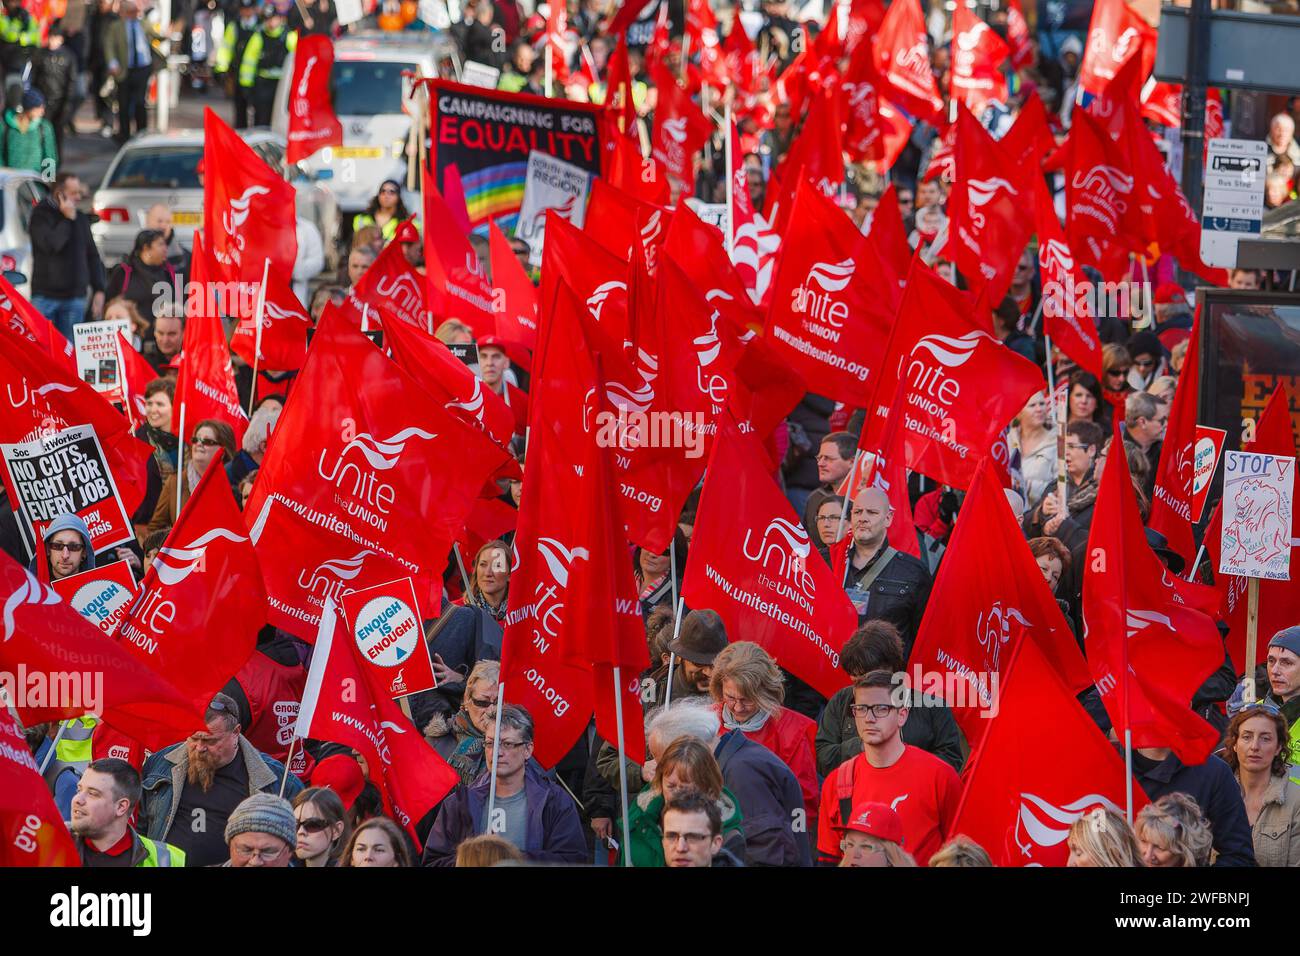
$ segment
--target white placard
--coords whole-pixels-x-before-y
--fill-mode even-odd
[[[1290,580],[1289,567],[1292,548],[1292,514],[1296,458],[1261,454],[1227,451],[1224,457],[1225,464],[1222,507],[1222,531],[1219,573],[1275,580]]]
[[[694,197],[689,197],[685,201],[694,213],[704,222],[715,227],[721,231],[725,229],[727,208],[725,203],[705,203]]]
[[[73,327],[78,377],[95,388],[111,402],[121,402],[121,390],[120,383],[122,372],[118,363],[117,335],[119,331],[129,340],[131,335],[130,322],[126,318],[101,321],[79,323]]]
[[[576,227],[581,228],[585,220],[585,209],[591,177],[587,171],[539,151],[529,153],[524,194],[515,235],[529,244],[530,250],[529,264],[541,266],[546,212],[553,209]]]
[[[365,15],[361,0],[335,0],[335,10],[339,24],[345,26],[362,19]]]
[[[1257,238],[1261,235],[1268,147],[1264,141],[1215,138],[1209,141],[1205,166],[1200,254],[1206,264],[1224,268],[1235,268],[1237,264],[1237,250],[1240,239]]]
[[[467,85],[490,89],[496,89],[500,76],[500,69],[474,61],[466,61],[462,67],[461,82]]]

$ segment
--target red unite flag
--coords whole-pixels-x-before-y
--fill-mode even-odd
[[[712,124],[677,81],[666,69],[661,69],[654,75],[659,97],[651,139],[653,157],[665,166],[669,175],[684,187],[688,196],[692,190],[694,181],[693,158],[712,134]]]
[[[298,299],[286,276],[268,269],[260,291],[260,334],[256,312],[240,319],[232,335],[231,349],[250,365],[262,370],[290,371],[299,369],[305,359],[307,347],[307,331],[312,325],[311,316]]]
[[[888,7],[875,40],[875,47],[878,67],[891,89],[887,97],[897,103],[918,119],[929,120],[938,116],[944,107],[930,64],[928,36],[923,15],[918,0],[897,0]]]
[[[497,315],[496,330],[498,337],[531,351],[536,347],[539,300],[537,290],[498,226],[493,221],[490,225],[490,260],[494,291],[493,305]]]
[[[228,424],[233,429],[237,448],[248,425],[248,418],[240,403],[235,381],[231,353],[220,318],[216,311],[205,308],[189,316],[184,330],[182,355],[176,388],[178,413],[173,415],[173,427],[184,445],[189,439],[197,422],[207,419],[214,419]],[[196,240],[195,255],[202,256],[202,243]],[[184,435],[180,431],[184,417]]]
[[[953,15],[952,63],[952,82],[953,92],[967,108],[979,114],[989,102],[1005,103],[1008,95],[1007,80],[1000,67],[1010,57],[1011,52],[1005,41],[963,3],[958,3]]]
[[[1087,44],[1079,71],[1079,86],[1084,93],[1099,94],[1132,57],[1140,57],[1139,83],[1150,75],[1156,52],[1157,31],[1124,0],[1096,0],[1093,6]]]
[[[288,109],[289,121],[285,161],[291,165],[307,158],[322,148],[343,145],[342,127],[333,109],[330,85],[334,56],[332,39],[327,35],[302,36],[296,46]]]
[[[351,289],[341,308],[358,328],[371,326],[376,319],[385,327],[394,322],[402,322],[420,329],[427,329],[429,325],[425,278],[413,269],[406,257],[399,242],[394,241],[386,244],[379,254]]]
[[[1076,260],[1067,242],[1046,187],[1040,180],[1034,187],[1035,217],[1038,246],[1037,254],[1041,277],[1044,327],[1046,333],[1056,345],[1080,367],[1102,380],[1102,355],[1100,338],[1088,291],[1092,285]]]
[[[1196,550],[1192,526],[1192,487],[1195,464],[1199,379],[1200,314],[1198,309],[1194,322],[1184,363],[1172,403],[1154,484],[1148,526],[1166,537],[1170,548],[1179,554],[1189,566],[1194,559]]]
[[[470,325],[478,339],[495,331],[495,319],[492,308],[492,288],[466,235],[457,223],[459,218],[433,184],[432,175],[428,174],[425,182],[423,228],[426,275],[425,299],[437,324],[449,318],[458,318]]]
[[[73,841],[32,756],[20,727],[6,707],[0,710],[0,868],[17,867],[74,867],[80,865],[80,859]]]

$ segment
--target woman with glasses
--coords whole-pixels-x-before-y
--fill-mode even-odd
[[[1113,406],[1123,410],[1127,394],[1133,390],[1129,380],[1129,374],[1133,367],[1132,357],[1124,346],[1113,343],[1108,343],[1102,346],[1102,358],[1103,378],[1101,383],[1104,398]]]
[[[842,857],[838,867],[917,867],[916,861],[903,847],[904,837],[902,823],[896,811],[883,803],[869,802],[855,808],[850,820],[839,828]]]
[[[728,645],[715,657],[709,686],[711,696],[720,712],[724,731],[739,730],[749,739],[766,747],[786,764],[798,780],[809,819],[816,819],[820,792],[817,775],[815,748],[816,723],[807,717],[784,706],[785,684],[779,667],[766,650],[753,642],[739,641]]]
[[[389,179],[384,181],[364,212],[357,214],[353,219],[353,234],[357,233],[367,226],[377,227],[385,244],[394,238],[399,224],[410,216],[401,197],[401,186],[397,181]]]
[[[435,713],[425,725],[424,732],[427,741],[459,775],[463,784],[470,785],[486,768],[484,741],[498,697],[499,662],[483,660],[476,664],[466,680],[462,707],[449,719],[445,714]]]
[[[234,433],[229,424],[217,420],[207,419],[196,423],[184,455],[184,475],[173,473],[167,477],[162,487],[154,513],[147,528],[146,536],[174,525],[178,515],[177,502],[177,480],[182,481],[181,492],[181,506],[188,499],[214,457],[220,455],[223,464],[229,464],[236,455]]]
[[[1245,707],[1233,717],[1225,734],[1223,755],[1238,780],[1251,830],[1256,860],[1259,866],[1300,866],[1300,772],[1294,767],[1286,721],[1277,706],[1271,702],[1256,702]]]
[[[294,815],[297,821],[295,855],[304,867],[337,867],[350,837],[350,829],[345,808],[341,799],[333,790],[326,788],[312,788],[300,792],[293,800]]]

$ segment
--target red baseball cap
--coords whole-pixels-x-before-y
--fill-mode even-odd
[[[1154,295],[1155,304],[1159,305],[1175,303],[1186,304],[1187,300],[1186,292],[1178,283],[1166,281],[1158,286]]]
[[[351,756],[344,754],[336,754],[326,758],[315,765],[310,776],[311,787],[328,787],[340,797],[346,809],[350,810],[363,790],[366,782],[358,762]]]
[[[410,218],[400,223],[395,232],[394,238],[397,242],[405,244],[413,243],[417,243],[421,241],[421,236],[418,228]]]
[[[849,821],[835,828],[839,830],[850,830],[866,834],[901,845],[905,841],[901,820],[896,812],[887,805],[877,802],[868,802],[857,806],[853,811]]]

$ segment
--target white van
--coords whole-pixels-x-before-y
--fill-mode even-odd
[[[302,163],[309,173],[325,180],[336,196],[347,230],[354,215],[365,210],[383,181],[392,178],[403,185],[403,202],[412,214],[418,211],[418,191],[407,191],[407,147],[415,111],[425,109],[425,96],[411,100],[412,76],[436,78],[440,61],[455,59],[454,41],[449,35],[435,32],[413,33],[359,33],[336,40],[332,82],[335,112],[343,128],[343,146],[320,150]],[[293,70],[291,53],[278,89],[273,116],[273,128],[287,137],[287,102]]]

